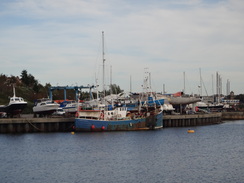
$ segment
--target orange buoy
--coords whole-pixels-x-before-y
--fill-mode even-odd
[[[191,129],[187,129],[189,130],[186,132],[190,133],[194,133],[195,131]]]

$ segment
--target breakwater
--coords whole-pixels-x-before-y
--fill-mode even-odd
[[[182,127],[195,126],[208,125],[221,123],[222,119],[222,113],[211,113],[209,114],[203,114],[185,115],[165,115],[163,121],[164,128],[165,127]]]
[[[56,118],[39,118],[27,117],[23,117],[21,118],[4,118],[0,119],[0,133],[21,133],[44,132],[68,132],[72,131],[74,123],[74,118],[64,118],[60,117]],[[221,122],[222,114],[223,113],[214,113],[210,114],[206,114],[184,115],[165,115],[163,121],[163,126],[166,127],[182,127],[195,126],[206,125],[217,124]]]

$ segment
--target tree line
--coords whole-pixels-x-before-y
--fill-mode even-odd
[[[13,96],[13,87],[15,87],[16,95],[17,96],[21,97],[28,102],[28,106],[32,106],[32,107],[28,107],[32,109],[34,102],[37,99],[44,98],[48,98],[48,90],[51,86],[50,82],[43,85],[31,74],[26,70],[25,69],[21,72],[20,76],[8,76],[4,74],[0,74],[0,105],[4,105],[8,104],[9,101],[9,97]],[[54,90],[53,93],[53,100],[61,100],[65,97],[64,96],[63,90]],[[115,84],[111,84],[111,89],[105,92],[109,95],[111,90],[114,93],[119,93],[123,91],[124,90],[121,90],[119,86]],[[67,90],[66,92],[67,96],[67,99],[74,100],[75,98],[75,92],[71,90]],[[80,100],[84,100],[89,99],[90,95],[88,91],[83,91],[80,96]],[[95,93],[94,96],[95,98]]]

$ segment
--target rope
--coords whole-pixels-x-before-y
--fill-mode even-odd
[[[43,130],[37,127],[29,121],[27,121],[32,127],[41,132],[45,132],[45,130]],[[70,125],[66,128],[62,129],[65,131],[69,130],[67,129],[72,129],[73,125],[72,123],[71,125]],[[49,124],[49,123],[48,122],[48,124]],[[59,129],[58,130],[59,132]]]
[[[29,121],[28,122],[31,126],[37,130],[42,131],[40,132],[45,132],[34,125]]]

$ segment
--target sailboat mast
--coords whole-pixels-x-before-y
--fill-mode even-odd
[[[103,67],[103,94],[104,96],[102,97],[105,97],[105,59],[104,44],[104,31],[102,31],[102,53]]]
[[[131,84],[132,80],[132,76],[130,74],[130,94],[132,91],[132,82]]]
[[[183,93],[185,93],[185,72],[183,72],[183,83],[184,81],[183,85],[184,83],[183,89]]]
[[[112,93],[112,64],[110,67],[110,96]],[[115,90],[115,92],[116,92],[116,91]]]

